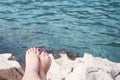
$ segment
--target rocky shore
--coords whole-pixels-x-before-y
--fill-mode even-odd
[[[85,53],[83,58],[77,57],[77,55],[76,54],[72,54],[68,55],[63,51],[61,52],[58,53],[60,54],[50,54],[50,55],[52,59],[52,63],[49,71],[47,75],[47,79],[50,80],[120,80],[120,63],[118,63],[112,62],[106,59],[104,59],[97,57],[93,57],[92,55]],[[0,80],[21,80],[22,77],[24,73],[24,71],[22,67],[20,65],[10,53],[6,53],[4,54],[0,54]]]

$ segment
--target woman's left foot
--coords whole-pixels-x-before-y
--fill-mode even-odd
[[[40,65],[39,61],[40,63],[39,59],[40,61],[38,54],[37,53],[37,49],[35,48],[31,48],[27,50],[26,55],[26,70],[33,70],[37,72],[39,71],[39,65],[40,67],[39,63]]]
[[[23,80],[34,80],[32,79],[37,80],[41,80],[41,78],[38,73],[40,70],[39,71],[40,64],[40,60],[38,55],[37,50],[36,48],[31,48],[27,50],[26,53],[26,64],[25,73],[22,79]]]

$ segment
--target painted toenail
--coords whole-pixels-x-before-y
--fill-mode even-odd
[[[47,53],[47,51],[45,50],[42,52]]]
[[[40,51],[40,48],[38,48],[38,51]]]

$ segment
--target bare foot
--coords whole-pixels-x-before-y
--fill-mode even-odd
[[[38,73],[40,70],[39,71],[40,64],[40,60],[38,55],[37,50],[36,48],[31,48],[27,50],[26,53],[26,66],[25,73],[23,77],[23,80],[31,80],[35,79],[36,80],[40,80],[40,77]]]
[[[51,59],[46,50],[43,50],[41,54],[39,56],[41,60],[41,66],[45,73],[45,75],[46,75],[50,67],[51,63]]]
[[[39,71],[39,63],[40,65],[39,61],[40,63],[39,58],[37,53],[37,49],[35,48],[31,48],[27,50],[26,55],[26,69],[30,70],[28,69],[32,70],[31,69],[37,72]]]

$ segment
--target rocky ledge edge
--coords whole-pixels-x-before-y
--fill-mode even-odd
[[[74,60],[70,59],[68,55],[64,52],[63,52],[59,54],[59,57],[55,58],[57,57],[53,54],[50,54],[50,56],[52,59],[52,63],[49,71],[48,72],[47,76],[47,80],[120,80],[120,63],[118,63],[112,62],[106,59],[104,59],[97,57],[93,57],[91,54],[85,53],[83,58],[77,57]],[[0,54],[0,80],[21,80],[22,77],[24,73],[24,70],[19,63],[18,63],[13,55],[9,53],[3,53],[5,54]],[[73,56],[75,56],[74,54]]]

